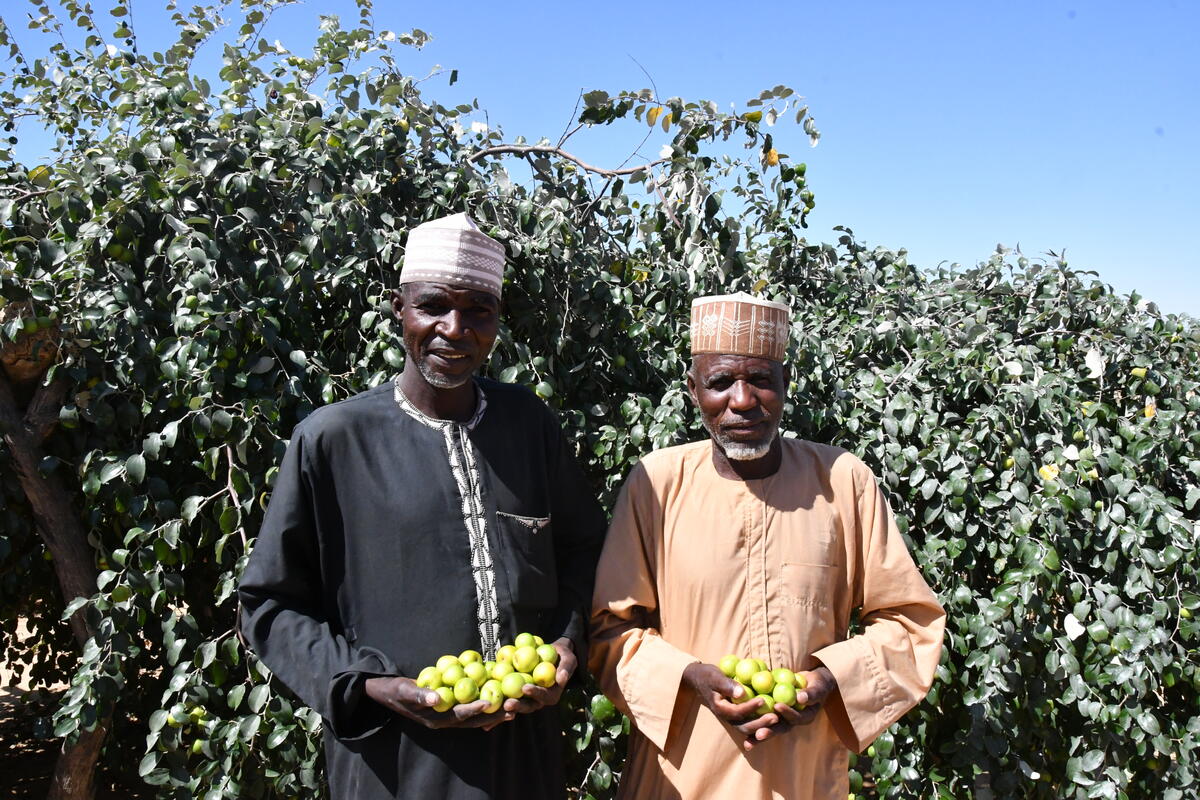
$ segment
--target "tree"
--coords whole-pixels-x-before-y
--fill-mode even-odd
[[[881,475],[921,564],[951,614],[945,658],[931,698],[880,740],[851,776],[870,796],[964,796],[982,779],[1004,797],[1182,796],[1193,783],[1197,692],[1195,530],[1200,489],[1196,329],[1072,271],[1055,256],[1039,264],[1005,252],[968,271],[920,272],[899,252],[859,245],[848,232],[834,245],[799,237],[813,201],[803,169],[774,140],[817,131],[790,88],[773,87],[736,113],[647,91],[584,94],[577,127],[560,141],[512,142],[473,119],[474,106],[443,107],[396,68],[395,46],[421,46],[426,34],[376,31],[366,0],[353,28],[326,17],[310,54],[269,47],[261,35],[277,3],[247,5],[229,29],[210,6],[175,15],[179,40],[162,53],[141,52],[125,0],[113,2],[111,29],[76,1],[37,12],[36,26],[61,36],[37,57],[22,50],[12,29],[0,28],[13,68],[0,75],[0,114],[10,130],[33,121],[62,136],[50,162],[29,169],[0,149],[0,294],[7,302],[0,346],[13,365],[0,385],[4,498],[0,578],[7,660],[25,662],[36,681],[73,673],[55,718],[55,734],[76,743],[59,772],[86,775],[109,725],[105,763],[131,765],[164,795],[228,797],[312,796],[320,787],[319,718],[292,699],[235,636],[235,588],[291,428],[313,409],[385,380],[404,360],[385,302],[410,227],[448,212],[468,210],[509,249],[502,342],[487,368],[494,377],[531,386],[557,411],[606,501],[643,451],[701,435],[683,392],[688,302],[698,293],[745,289],[790,302],[798,337],[788,429],[859,452]],[[578,792],[610,795],[619,775],[626,723],[593,691],[567,704]],[[640,121],[673,134],[670,151],[628,167],[583,164],[570,150],[575,136]],[[198,49],[223,44],[225,64],[211,86],[192,67]],[[16,616],[30,617],[34,639],[15,640]]]

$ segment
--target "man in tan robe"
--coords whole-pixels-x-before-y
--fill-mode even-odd
[[[789,373],[783,361],[789,327],[787,306],[738,295],[696,299],[692,312],[692,364],[687,384],[712,439],[649,453],[631,472],[619,497],[597,573],[593,602],[591,667],[605,692],[635,724],[619,796],[659,800],[772,798],[845,800],[848,792],[848,752],[861,750],[926,695],[940,657],[945,614],[914,564],[870,468],[845,450],[777,435]],[[797,695],[803,711],[779,703],[768,711],[715,665],[725,654],[764,659],[771,668],[788,667],[804,677],[808,688]],[[852,613],[858,610],[861,632],[851,636]]]

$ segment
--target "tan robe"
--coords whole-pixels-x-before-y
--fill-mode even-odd
[[[870,469],[852,454],[840,449],[785,437],[781,469],[765,480],[726,480],[715,471],[709,440],[650,453],[631,473],[619,497],[597,573],[593,605],[591,667],[605,692],[635,724],[620,796],[664,800],[676,798],[771,798],[844,800],[848,792],[848,748],[860,750],[926,695],[940,657],[945,614],[914,564]],[[742,752],[742,735],[715,717],[680,680],[685,666],[697,661],[715,664],[725,654],[763,658],[772,667],[811,670],[824,664],[840,685],[814,721]],[[852,610],[860,607],[864,633],[847,639]]]

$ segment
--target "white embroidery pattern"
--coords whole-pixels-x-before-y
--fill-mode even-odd
[[[413,406],[401,391],[398,375],[394,381],[394,398],[399,407],[422,424],[442,431],[445,443],[447,459],[461,499],[461,511],[468,534],[471,554],[471,566],[477,602],[477,621],[480,634],[482,653],[485,660],[495,660],[499,636],[499,616],[495,582],[495,575],[486,532],[486,513],[482,493],[482,487],[473,449],[468,434],[478,424],[486,408],[486,397],[477,388],[478,406],[476,412],[469,421],[462,423],[428,417]]]

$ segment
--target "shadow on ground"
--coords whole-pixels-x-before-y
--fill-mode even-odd
[[[54,767],[62,742],[52,735],[51,717],[57,704],[58,693],[43,691],[29,692],[6,687],[0,689],[0,797],[12,800],[42,800],[46,797]],[[103,772],[98,776],[96,800],[148,800],[154,796],[149,787],[136,780]]]

